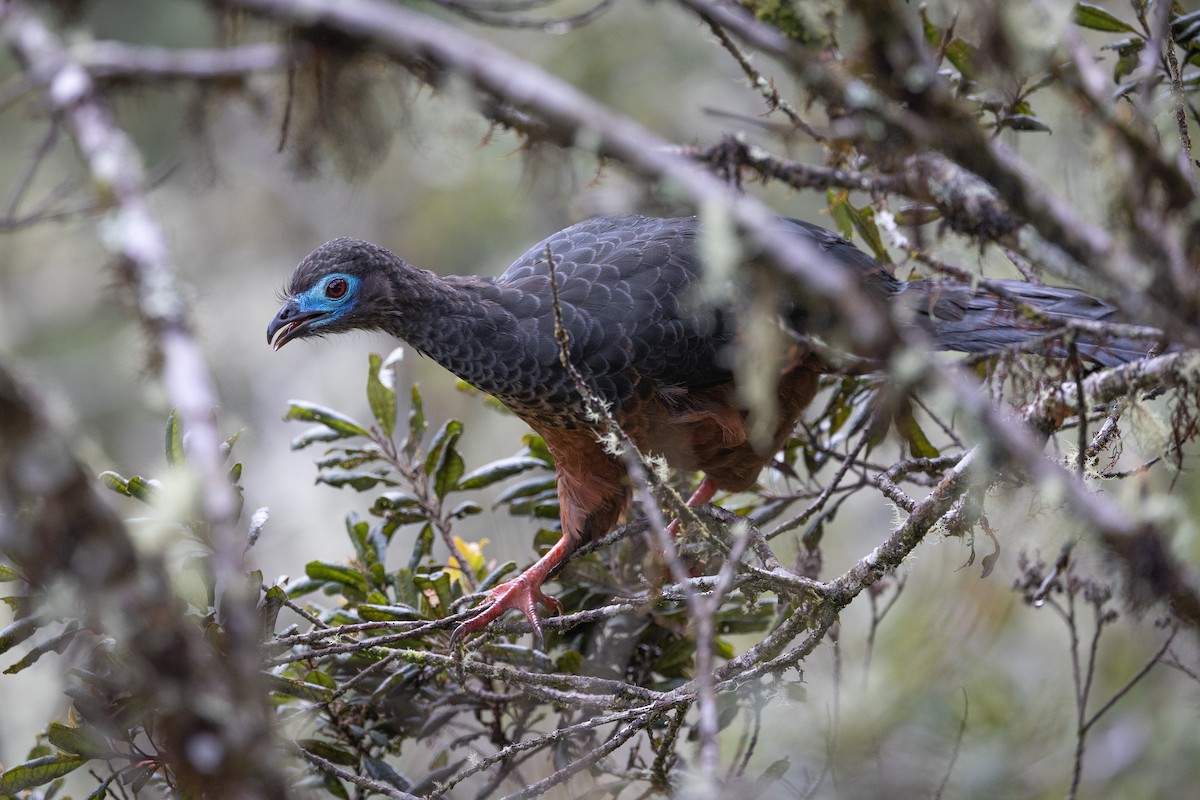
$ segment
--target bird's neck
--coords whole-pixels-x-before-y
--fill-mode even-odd
[[[496,302],[501,290],[489,279],[463,276],[441,277],[404,263],[393,270],[392,281],[394,312],[379,326],[431,358],[467,382],[488,393],[497,394],[504,387],[499,383],[494,364],[498,341],[515,336],[515,320]]]

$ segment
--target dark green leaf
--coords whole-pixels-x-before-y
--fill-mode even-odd
[[[434,477],[434,487],[436,496],[441,499],[456,488],[458,482],[465,470],[465,462],[452,443],[447,443],[441,454]]]
[[[900,208],[895,214],[896,223],[901,226],[911,227],[923,225],[940,219],[942,214],[936,207],[924,204],[912,204]]]
[[[398,491],[389,491],[381,494],[377,497],[372,507],[372,511],[376,513],[392,510],[410,509],[419,507],[420,501],[414,495]]]
[[[348,486],[360,492],[370,489],[381,483],[391,486],[396,485],[395,481],[390,479],[381,471],[364,471],[335,469],[322,472],[315,481],[318,483],[322,483],[337,487]]]
[[[427,422],[423,410],[422,398],[418,386],[414,384],[411,390],[411,403],[408,421],[409,432],[404,447],[405,452],[411,459],[416,454],[427,429]]]
[[[428,556],[431,552],[434,539],[434,532],[432,526],[427,522],[422,528],[414,542],[413,551],[408,564],[408,569],[415,572],[416,569],[421,560]]]
[[[531,456],[515,456],[492,462],[477,469],[462,477],[458,484],[458,489],[465,490],[483,488],[512,476],[531,469],[547,467],[546,463],[541,459]]]
[[[525,498],[551,491],[556,491],[557,478],[553,475],[527,479],[517,483],[502,492],[495,501],[495,505],[498,506],[516,499]]]
[[[58,722],[51,722],[47,732],[47,739],[58,749],[70,754],[92,758],[105,758],[117,755],[108,740],[99,731],[89,727],[70,727]]]
[[[298,581],[290,582],[286,588],[287,594],[289,598],[293,598],[300,597],[323,588],[327,582],[322,580],[303,579]]]
[[[0,632],[0,653],[5,653],[14,646],[29,638],[38,628],[41,621],[38,617],[29,617],[15,621]]]
[[[545,443],[544,439],[540,436],[536,434],[527,434],[522,437],[522,441],[532,457],[540,459],[549,467],[553,467],[555,462],[553,457]]]
[[[934,458],[940,455],[939,449],[933,446],[915,418],[912,404],[905,400],[896,411],[895,423],[898,431],[908,445],[910,452],[914,457],[925,458]]]
[[[1180,15],[1171,21],[1172,34],[1176,45],[1186,48],[1200,33],[1200,10],[1186,14]]]
[[[695,642],[683,637],[670,640],[661,650],[658,657],[653,666],[655,671],[666,676],[678,675],[681,667],[691,665],[695,650]]]
[[[296,420],[320,423],[329,429],[338,433],[342,436],[369,436],[368,431],[360,424],[349,417],[327,408],[303,401],[293,400],[289,402],[289,409],[283,418],[286,421]]]
[[[288,593],[280,586],[276,585],[269,587],[258,605],[258,609],[263,628],[266,632],[273,632],[276,625],[278,614],[288,598]]]
[[[432,440],[425,462],[425,471],[428,476],[437,476],[442,469],[454,469],[447,466],[447,461],[454,461],[446,453],[455,453],[454,445],[461,436],[463,431],[463,425],[457,420],[449,419],[442,426]],[[453,477],[455,482],[462,474],[463,464],[460,456],[458,462],[459,473]],[[446,490],[453,488],[454,482],[442,487]],[[439,497],[444,496],[444,491],[437,491]],[[439,478],[439,483],[444,482]]]
[[[135,475],[128,480],[127,487],[129,495],[146,503],[151,503],[155,500],[155,495],[161,488],[161,483],[152,479],[146,479],[141,476]]]
[[[127,485],[127,481],[124,477],[113,471],[103,471],[99,477],[104,486],[112,491],[125,496],[130,496]]]
[[[300,699],[321,703],[327,702],[332,699],[333,693],[329,688],[308,682],[284,677],[268,673],[266,677],[269,690]]]
[[[481,513],[484,509],[478,504],[471,501],[464,501],[456,506],[451,512],[449,516],[453,519],[462,519],[468,516]]]
[[[393,604],[385,605],[363,603],[356,606],[355,611],[363,621],[372,622],[408,621],[427,619],[418,609],[409,606]]]
[[[327,794],[339,800],[350,800],[350,796],[344,784],[336,775],[329,773],[324,773],[323,788]]]
[[[369,777],[375,780],[394,786],[402,791],[407,791],[411,785],[411,781],[400,774],[383,760],[369,756],[364,756],[363,765]]]
[[[429,595],[430,590],[436,598],[436,609],[439,616],[443,616],[447,613],[454,598],[451,585],[451,579],[448,572],[439,570],[428,575],[416,574],[413,579],[417,587],[425,593],[424,597],[427,603],[434,607],[432,599]]]
[[[946,46],[945,53],[947,59],[963,77],[969,79],[974,76],[973,66],[976,60],[977,50],[975,46],[955,36]]]
[[[1135,32],[1134,28],[1114,16],[1105,9],[1088,3],[1078,2],[1074,7],[1072,17],[1074,23],[1082,27],[1105,32]]]
[[[70,755],[51,755],[28,761],[0,774],[0,794],[10,795],[45,784],[68,774],[88,762],[88,758]]]
[[[317,739],[301,739],[296,742],[301,748],[328,761],[341,766],[354,767],[358,765],[358,756],[351,752],[326,741]]]
[[[394,430],[396,418],[396,396],[394,391],[383,384],[379,374],[382,367],[382,357],[378,354],[372,353],[369,357],[369,371],[367,387],[367,395],[372,412],[385,436],[391,438]]]
[[[184,464],[186,457],[183,444],[183,436],[182,427],[176,414],[172,412],[168,419],[165,434],[165,449],[166,463],[171,466],[180,466]]]
[[[30,649],[25,656],[4,670],[4,674],[16,674],[33,665],[44,655],[49,652],[63,653],[82,629],[82,625],[77,621],[72,621],[60,633]]]
[[[360,591],[364,594],[369,591],[369,582],[363,574],[349,566],[320,561],[311,561],[306,566],[306,573],[310,579],[317,580],[330,581],[351,587]]]
[[[292,440],[290,446],[293,451],[302,449],[316,442],[327,442],[345,438],[345,434],[330,429],[322,425],[314,427],[309,429]]]

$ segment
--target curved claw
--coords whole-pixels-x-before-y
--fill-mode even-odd
[[[536,606],[541,605],[557,614],[562,614],[562,607],[558,600],[541,592],[541,581],[538,575],[528,572],[514,579],[501,584],[490,591],[484,605],[476,615],[457,626],[450,637],[451,649],[464,637],[481,631],[508,611],[515,609],[521,611],[530,622],[536,647],[544,650],[544,639]]]

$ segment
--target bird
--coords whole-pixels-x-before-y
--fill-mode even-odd
[[[781,297],[778,318],[795,335],[780,362],[767,436],[752,436],[749,410],[736,389],[740,324],[735,307],[706,288],[698,217],[603,216],[591,218],[554,233],[525,252],[499,277],[440,275],[416,267],[379,245],[343,236],[321,245],[298,264],[285,290],[283,304],[267,327],[267,341],[277,350],[292,340],[358,330],[380,330],[395,336],[478,389],[497,398],[542,437],[555,460],[562,534],[558,543],[519,576],[492,589],[475,615],[454,630],[452,642],[483,629],[511,609],[522,611],[541,640],[539,608],[562,611],[556,600],[542,591],[543,583],[582,545],[602,536],[617,524],[631,498],[631,484],[621,460],[602,444],[604,425],[588,407],[585,392],[601,401],[639,452],[663,457],[673,469],[704,474],[688,505],[707,504],[718,491],[746,491],[791,435],[798,420],[817,394],[822,376],[843,369],[811,343],[814,309]],[[781,217],[776,222],[851,272],[869,297],[903,307],[903,324],[920,328],[936,348],[983,354],[1036,343],[1040,354],[1063,357],[1073,352],[1103,367],[1144,358],[1150,346],[1134,340],[1077,335],[1074,346],[1045,340],[1047,332],[1073,321],[1103,322],[1118,319],[1116,307],[1081,291],[1014,280],[991,281],[987,290],[954,280],[902,279],[842,236],[812,223]],[[562,362],[556,331],[565,332],[570,369]]]

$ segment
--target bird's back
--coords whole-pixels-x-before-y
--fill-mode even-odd
[[[695,218],[664,219],[632,216],[593,218],[558,232],[529,249],[496,280],[497,302],[510,311],[538,353],[537,365],[550,385],[547,399],[556,405],[574,394],[570,378],[561,369],[555,336],[550,263],[555,271],[563,326],[568,336],[572,361],[595,392],[618,412],[641,392],[643,384],[686,391],[730,380],[731,374],[720,353],[733,337],[725,310],[703,302],[700,295],[701,265],[697,252],[698,227]]]

